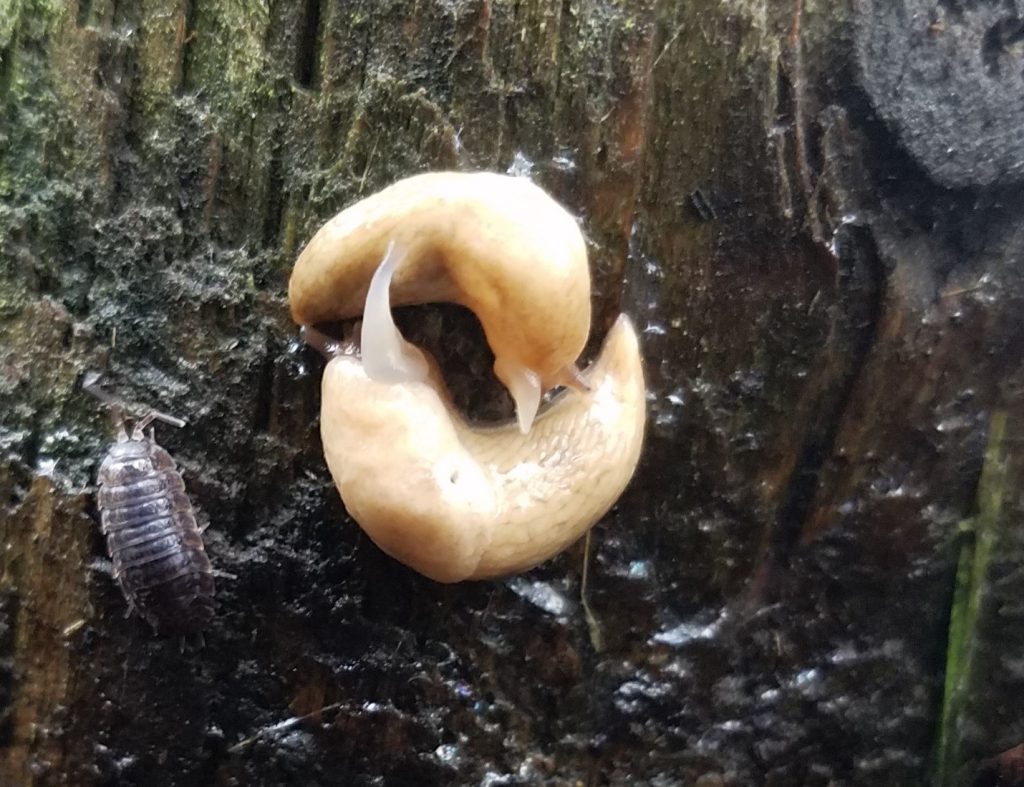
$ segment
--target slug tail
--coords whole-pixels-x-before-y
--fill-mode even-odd
[[[612,375],[625,378],[634,374],[642,381],[641,357],[639,336],[631,319],[624,313],[619,315],[606,337],[601,354],[592,368],[591,375]]]
[[[406,254],[392,241],[384,258],[373,275],[365,302],[360,341],[363,365],[369,379],[387,383],[397,383],[426,380],[429,372],[428,364],[422,353],[413,345],[404,339],[394,322],[391,311],[389,290],[393,275]]]

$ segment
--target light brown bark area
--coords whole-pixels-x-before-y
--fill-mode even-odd
[[[86,496],[61,494],[46,477],[37,477],[26,490],[7,477],[0,486],[6,498],[21,497],[15,513],[5,517],[0,529],[0,542],[5,545],[3,585],[9,589],[4,603],[5,632],[9,650],[16,655],[16,691],[3,716],[10,732],[4,766],[5,778],[12,784],[31,784],[36,778],[47,780],[67,766],[69,744],[62,732],[68,723],[68,699],[74,696],[78,673],[69,641],[94,614],[87,580],[88,564],[93,543],[90,519],[85,513]],[[32,593],[17,592],[31,586]]]

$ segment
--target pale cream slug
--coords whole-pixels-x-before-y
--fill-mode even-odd
[[[342,212],[320,230],[300,256],[288,288],[293,317],[301,325],[363,315],[359,342],[335,343],[310,328],[306,337],[330,357],[321,384],[321,435],[327,465],[349,513],[384,551],[430,578],[444,582],[493,577],[522,571],[551,557],[575,541],[613,505],[632,476],[640,454],[645,424],[645,390],[637,336],[630,320],[621,315],[609,332],[597,361],[580,376],[574,364],[590,330],[589,272],[583,240],[572,217],[535,185],[500,175],[439,173],[408,178]],[[453,408],[434,360],[402,338],[391,317],[391,299],[403,304],[448,300],[467,305],[479,317],[496,358],[495,371],[516,398],[519,426],[472,428]],[[562,392],[534,422],[534,414],[543,389],[572,382],[579,390]]]
[[[289,301],[294,322],[307,325],[354,317],[361,314],[372,275],[392,242],[404,251],[404,259],[395,271],[391,294],[394,305],[446,301],[465,305],[478,316],[495,357],[495,372],[514,398],[521,430],[528,431],[544,391],[559,385],[579,386],[575,363],[589,335],[591,315],[589,270],[585,242],[574,218],[548,194],[526,179],[496,174],[439,172],[408,177],[342,211],[317,232],[297,260],[289,284]]]
[[[402,338],[392,322],[387,297],[388,279],[399,261],[392,252],[378,270],[365,309],[361,358],[353,346],[312,340],[331,357],[322,379],[321,435],[327,465],[348,511],[381,550],[440,583],[487,578],[523,571],[555,555],[574,542],[614,504],[631,478],[640,454],[645,424],[645,389],[636,333],[627,316],[620,316],[608,334],[598,360],[584,372],[586,392],[564,391],[537,419],[526,436],[512,424],[494,428],[472,428],[453,409],[433,361]],[[371,369],[383,379],[370,378]]]

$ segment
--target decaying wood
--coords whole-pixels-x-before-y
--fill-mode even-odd
[[[1021,469],[1024,369],[1024,208],[1013,136],[996,136],[998,157],[973,140],[944,158],[931,148],[980,111],[1003,123],[998,97],[1021,71],[1013,24],[1024,12],[945,2],[631,2],[228,0],[27,0],[0,5],[0,682],[3,784],[499,784],[900,785],[928,783],[937,740],[957,740],[943,773],[969,783],[975,770],[1024,740],[1021,694]],[[593,345],[620,310],[643,327],[651,400],[647,449],[632,489],[595,532],[587,580],[588,622],[581,600],[582,549],[510,581],[439,587],[387,559],[346,519],[318,452],[318,361],[297,343],[283,289],[298,250],[324,220],[355,199],[410,173],[437,168],[509,170],[532,177],[581,217],[595,271]],[[188,418],[190,427],[167,438],[202,516],[218,580],[218,614],[200,653],[151,636],[94,562],[103,553],[88,489],[108,435],[105,414],[76,387],[85,369],[104,369],[125,394]],[[957,563],[977,497],[992,413],[1005,412],[1007,471],[995,561],[980,567],[982,610],[970,635],[986,668],[964,676],[955,725],[939,736]],[[508,414],[475,321],[452,307],[401,314],[410,337],[439,352],[459,403],[481,420]],[[954,102],[923,101],[945,77]]]

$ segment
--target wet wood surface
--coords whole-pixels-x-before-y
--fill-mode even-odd
[[[1020,488],[1024,488],[1024,200],[1011,136],[934,154],[954,129],[984,117],[995,134],[1022,66],[1012,32],[1023,11],[900,2],[445,2],[27,0],[0,11],[0,783],[21,785],[446,784],[845,785],[969,784],[1024,739],[1018,643],[1024,629]],[[324,467],[317,434],[319,359],[301,346],[286,313],[285,282],[297,252],[322,222],[351,202],[413,172],[442,169],[509,171],[535,179],[581,218],[595,271],[593,343],[623,310],[642,328],[651,405],[646,449],[631,489],[582,546],[520,578],[447,587],[423,579],[379,553],[345,514]],[[132,618],[105,569],[91,486],[111,431],[106,413],[77,386],[86,369],[100,369],[124,396],[188,419],[187,429],[160,428],[203,519],[218,586],[217,616],[202,650],[185,652]],[[453,306],[403,311],[401,325],[440,357],[458,402],[481,421],[509,414],[476,322]],[[948,101],[922,100],[945,84]]]

